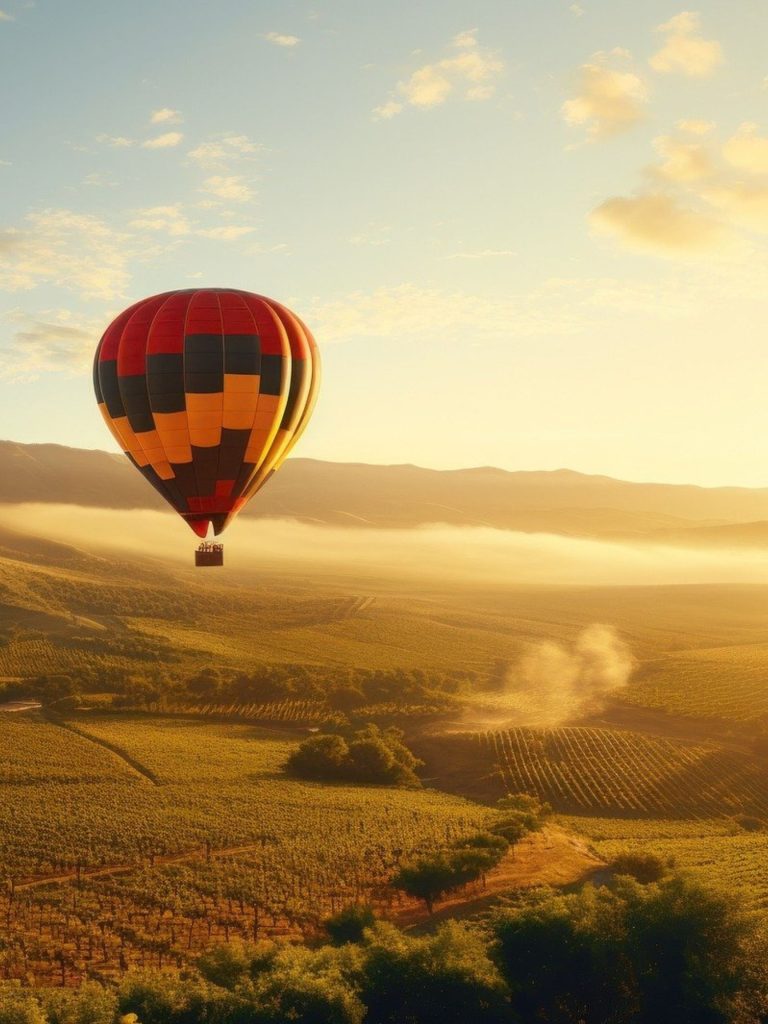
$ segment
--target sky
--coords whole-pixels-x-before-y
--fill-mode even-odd
[[[761,0],[698,3],[689,11],[672,2],[521,0],[329,0],[309,3],[287,0],[139,0],[115,5],[83,0],[0,0],[0,350],[0,437],[114,450],[93,398],[89,367],[97,340],[114,315],[139,298],[174,288],[232,285],[287,302],[308,323],[322,351],[325,378],[315,417],[294,454],[330,460],[454,467],[490,465],[511,469],[572,469],[627,479],[768,486],[768,53],[768,5]]]

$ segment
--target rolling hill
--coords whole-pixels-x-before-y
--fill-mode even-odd
[[[432,523],[563,534],[568,536],[640,539],[708,546],[764,546],[768,541],[768,489],[637,483],[567,470],[511,472],[489,467],[442,471],[410,465],[376,465],[292,459],[248,508],[247,515],[335,525],[405,528]],[[28,445],[4,440],[0,444],[0,503],[47,502],[114,508],[164,508],[163,502],[120,455],[48,444]]]

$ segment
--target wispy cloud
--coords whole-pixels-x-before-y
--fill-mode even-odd
[[[171,131],[141,142],[142,148],[151,149],[159,149],[172,148],[177,146],[183,141],[183,134],[176,131]]]
[[[595,229],[616,237],[629,247],[665,255],[695,254],[709,252],[717,248],[723,248],[730,239],[726,226],[705,211],[685,206],[677,198],[661,193],[648,193],[629,197],[612,197],[601,204],[591,213],[590,220]]]
[[[693,141],[688,137],[682,139],[675,136],[660,136],[653,140],[654,147],[660,158],[659,162],[651,167],[651,171],[654,176],[670,181],[683,183],[699,181],[712,176],[715,172],[714,161],[708,147],[699,139]]]
[[[182,122],[183,118],[180,112],[171,108],[164,107],[153,111],[150,117],[150,123],[155,124],[177,124]]]
[[[129,281],[128,262],[129,257],[124,236],[97,217],[64,209],[47,209],[30,213],[21,229],[13,228],[0,233],[0,287],[10,291],[30,289],[40,284],[49,283],[75,291],[83,296],[113,299],[123,293]]]
[[[706,40],[700,33],[700,15],[696,12],[684,11],[658,27],[657,31],[665,37],[661,49],[650,58],[649,64],[657,73],[670,74],[676,73],[691,77],[709,77],[723,62],[723,55],[720,43],[716,40]]]
[[[139,230],[167,233],[172,236],[179,236],[189,234],[191,230],[190,222],[182,211],[180,205],[172,205],[158,206],[146,208],[136,211],[136,216],[129,223],[129,227]]]
[[[627,66],[630,56],[625,50],[615,50],[608,53],[598,52],[579,69],[575,95],[564,102],[560,110],[566,123],[573,126],[586,126],[590,139],[603,139],[617,134],[630,128],[644,118],[648,95],[647,87],[641,77]]]
[[[452,41],[453,54],[438,61],[421,66],[406,79],[398,83],[395,90],[386,101],[373,110],[374,117],[379,120],[388,120],[400,113],[408,106],[425,110],[441,105],[453,94],[459,94],[463,99],[482,100],[490,98],[495,92],[497,81],[504,69],[504,63],[496,52],[480,47],[477,38],[477,29],[460,32]]]
[[[224,169],[233,161],[243,158],[252,158],[262,148],[246,136],[229,133],[225,133],[203,141],[187,153],[188,158],[205,169]]]
[[[33,315],[19,309],[8,311],[1,320],[10,331],[9,340],[2,345],[3,357],[0,378],[32,380],[42,373],[61,372],[74,374],[83,372],[90,363],[103,325],[92,319],[80,317],[67,310],[47,310]]]
[[[645,169],[645,177],[654,183],[650,189],[646,184],[633,196],[613,197],[595,208],[590,218],[593,226],[630,248],[640,248],[666,255],[687,255],[706,252],[728,258],[738,254],[744,259],[751,253],[749,234],[768,234],[768,136],[760,134],[758,127],[750,122],[744,123],[729,137],[718,144],[709,122],[683,122],[678,124],[678,133],[654,138],[657,160]]]
[[[768,137],[759,135],[758,125],[746,121],[739,128],[736,133],[725,142],[722,149],[723,156],[732,167],[749,174],[768,175]]]
[[[277,46],[285,48],[292,48],[297,46],[301,42],[300,38],[294,35],[271,31],[263,36],[265,40]]]
[[[208,178],[203,182],[202,191],[221,199],[240,203],[250,201],[254,194],[252,189],[242,176],[234,175],[227,176],[215,175]]]
[[[198,229],[195,233],[199,236],[215,240],[232,241],[253,233],[255,227],[244,225],[235,225],[231,224],[205,229]]]
[[[491,299],[465,292],[423,287],[410,282],[394,287],[352,293],[337,299],[317,301],[307,311],[308,319],[327,342],[367,338],[416,338],[426,342],[450,339],[465,339],[470,335],[477,340],[535,335],[543,332],[572,333],[580,316],[569,305],[553,306],[552,295]]]
[[[5,11],[0,9],[0,22],[10,22],[15,20],[13,16],[9,14]]]
[[[124,136],[113,136],[106,134],[101,134],[97,137],[97,141],[108,146],[119,149],[124,148],[128,148],[134,145],[134,140]]]

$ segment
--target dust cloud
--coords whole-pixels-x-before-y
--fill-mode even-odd
[[[240,517],[226,533],[226,567],[233,571],[275,570],[305,575],[320,574],[386,580],[450,582],[510,586],[529,584],[642,585],[686,583],[768,583],[768,550],[693,550],[664,545],[579,539],[542,533],[532,534],[481,527],[430,526],[411,529],[342,528],[289,521]],[[38,538],[70,545],[101,556],[150,558],[179,567],[190,567],[197,540],[174,514],[141,510],[111,510],[68,505],[28,504],[0,506],[0,528]]]
[[[503,691],[495,700],[495,715],[515,713],[518,724],[553,726],[599,711],[608,696],[622,689],[628,684],[635,662],[631,651],[612,626],[595,623],[586,627],[569,646],[551,642],[541,642],[531,646],[516,665],[506,673]]]

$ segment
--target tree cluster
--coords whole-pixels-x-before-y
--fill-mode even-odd
[[[395,888],[424,901],[431,915],[437,901],[461,887],[484,878],[491,869],[497,866],[508,851],[528,833],[540,830],[552,810],[549,806],[526,794],[515,794],[498,801],[498,811],[486,830],[456,841],[449,847],[418,858],[411,863],[403,865],[390,882]]]
[[[759,1024],[768,1014],[767,942],[754,915],[745,914],[729,899],[681,876],[673,875],[644,886],[625,875],[609,885],[565,895],[547,891],[521,896],[476,926],[449,922],[425,937],[411,937],[386,924],[357,918],[363,929],[357,940],[311,948],[287,944],[230,945],[208,951],[195,968],[180,972],[136,972],[127,974],[116,989],[89,982],[79,990],[35,991],[0,985],[0,1024],[306,1024],[544,1024]]]
[[[421,764],[402,741],[402,731],[390,727],[383,730],[375,725],[369,725],[347,737],[336,733],[322,733],[306,739],[290,754],[285,766],[289,773],[300,778],[319,781],[346,781],[398,786],[420,786],[416,770]]]
[[[351,713],[366,706],[391,703],[449,705],[456,695],[466,690],[470,682],[470,675],[460,672],[450,674],[411,669],[378,670],[284,664],[272,665],[256,666],[249,672],[229,673],[209,668],[179,682],[178,686],[191,700],[215,703],[265,703],[296,699],[326,701],[333,710]]]

